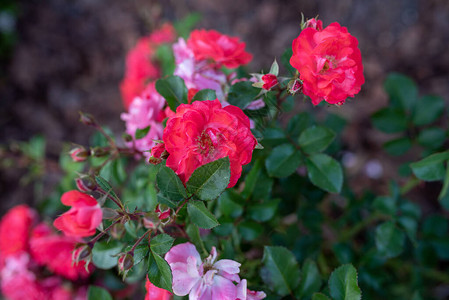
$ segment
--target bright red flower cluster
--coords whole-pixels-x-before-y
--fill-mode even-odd
[[[126,58],[126,66],[125,75],[120,85],[120,88],[125,108],[127,109],[135,97],[139,96],[145,88],[148,83],[157,79],[160,75],[160,71],[158,65],[153,60],[156,50],[159,45],[173,41],[176,35],[174,28],[171,24],[166,24],[158,30],[146,37],[140,39],[134,48],[129,51]]]
[[[203,165],[224,157],[229,157],[231,173],[231,178],[228,187],[233,187],[237,182],[242,172],[242,165],[248,164],[251,160],[253,151],[257,142],[250,129],[250,121],[240,108],[230,105],[223,108],[217,99],[213,101],[195,101],[191,105],[182,104],[176,109],[176,114],[169,119],[163,135],[166,150],[169,154],[166,165],[175,171],[184,183],[188,181],[194,170]]]
[[[364,81],[362,60],[357,39],[349,33],[346,28],[341,26],[337,23],[333,23],[321,30],[322,24],[318,22],[310,22],[309,27],[305,28],[293,42],[293,55],[290,60],[291,65],[297,69],[300,74],[300,78],[303,82],[303,92],[311,98],[314,105],[318,104],[323,100],[331,104],[342,104],[347,97],[352,97],[359,92]]]
[[[72,265],[72,253],[78,240],[73,238],[61,236],[53,232],[47,224],[43,223],[36,225],[38,221],[37,213],[25,205],[20,205],[11,209],[2,219],[0,223],[0,277],[2,294],[13,300],[33,299],[40,300],[85,299],[87,289],[84,285],[76,289],[73,285],[70,289],[67,281],[63,279],[76,280],[83,279],[89,276],[82,261],[79,265]],[[46,272],[41,268],[45,266]]]
[[[252,59],[252,55],[245,51],[246,44],[240,41],[238,37],[231,37],[220,33],[214,30],[196,30],[192,31],[187,43],[189,47],[193,52],[196,60],[211,60],[218,67],[224,66],[228,68],[237,68],[238,66],[248,64]]]

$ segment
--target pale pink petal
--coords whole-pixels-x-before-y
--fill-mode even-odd
[[[214,264],[214,268],[225,272],[231,274],[236,274],[240,272],[240,270],[239,268],[241,264],[235,261],[227,259],[223,259],[218,261]]]
[[[193,256],[196,260],[198,264],[201,262],[201,258],[198,252],[193,244],[189,243],[182,243],[184,244],[179,244],[171,248],[169,252],[165,255],[165,260],[170,264],[177,262],[181,262],[186,263],[189,256]]]
[[[246,279],[244,279],[237,285],[236,290],[236,300],[246,300],[247,298],[247,283]]]
[[[214,284],[212,287],[212,298],[209,299],[234,300],[235,300],[237,292],[237,287],[229,280],[221,276],[216,275],[215,277],[214,275]]]

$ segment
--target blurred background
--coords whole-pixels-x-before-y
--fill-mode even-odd
[[[25,0],[21,1],[1,0],[0,5],[0,127],[1,158],[13,155],[19,141],[27,141],[37,134],[46,138],[44,162],[36,167],[35,176],[24,180],[24,175],[29,175],[28,161],[17,156],[0,166],[0,213],[19,203],[35,204],[49,194],[62,175],[58,166],[59,154],[63,148],[63,141],[87,145],[91,131],[78,122],[78,110],[91,113],[118,136],[125,130],[119,116],[123,109],[119,91],[119,83],[123,76],[125,55],[138,39],[166,21],[173,22],[196,12],[202,15],[197,27],[217,30],[227,34],[240,37],[255,56],[248,69],[254,72],[269,68],[275,56],[279,58],[300,31],[301,11],[307,19],[319,15],[325,26],[336,20],[358,39],[363,58],[366,82],[360,94],[341,108],[325,108],[344,117],[349,125],[344,132],[345,149],[359,166],[355,168],[352,175],[359,190],[370,186],[382,191],[396,172],[398,161],[382,152],[381,145],[386,137],[372,128],[369,116],[388,102],[382,85],[387,74],[392,71],[404,73],[417,81],[421,94],[437,94],[449,100],[449,0],[322,0],[318,1],[256,0],[166,0],[154,1],[134,0],[130,1],[116,0]],[[423,201],[424,212],[438,208],[436,198],[439,188],[433,194],[431,185],[425,193],[433,201]],[[31,184],[34,180],[41,180],[39,190]]]

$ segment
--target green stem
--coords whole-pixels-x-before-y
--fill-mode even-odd
[[[91,247],[89,248],[93,248],[94,244],[103,236],[116,224],[120,222],[122,219],[120,218],[115,221],[105,229],[96,236],[90,241],[87,244]]]

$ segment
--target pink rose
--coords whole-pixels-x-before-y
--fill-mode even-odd
[[[95,234],[97,226],[101,223],[102,217],[102,210],[96,199],[89,195],[75,190],[63,194],[61,198],[62,203],[67,206],[72,206],[72,208],[54,221],[54,226],[58,229],[63,231],[67,236],[82,237],[91,236]]]
[[[169,300],[171,297],[171,293],[166,290],[157,287],[150,282],[147,276],[145,286],[147,292],[145,298],[145,300]]]
[[[235,37],[231,37],[220,33],[214,30],[206,30],[202,29],[192,31],[190,36],[187,42],[189,47],[193,51],[196,60],[210,60],[218,67],[224,66],[228,68],[237,68],[238,66],[248,64],[252,59],[252,55],[245,51],[246,44],[244,42],[240,42],[239,38]]]
[[[190,104],[182,104],[178,107],[175,115],[168,120],[163,136],[166,150],[169,154],[166,165],[176,172],[184,183],[188,181],[194,170],[203,165],[224,157],[229,157],[230,162],[231,176],[228,187],[232,187],[237,183],[242,171],[242,165],[248,164],[251,160],[253,151],[257,142],[250,129],[250,121],[240,108],[230,105],[223,108],[217,99],[213,101],[197,101]]]
[[[359,92],[364,81],[362,60],[360,51],[357,46],[358,42],[356,38],[349,34],[346,28],[341,26],[337,23],[333,23],[322,30],[318,30],[312,27],[305,28],[293,42],[293,55],[290,60],[291,65],[299,71],[301,79],[303,83],[303,93],[311,98],[314,105],[318,104],[323,100],[331,104],[342,104],[347,97],[352,97]]]
[[[237,287],[234,283],[239,283],[240,279],[238,275],[239,271],[240,263],[227,259],[223,259],[215,262],[217,255],[215,247],[213,247],[210,256],[203,261],[202,260],[194,245],[190,243],[183,243],[175,246],[165,255],[165,259],[171,267],[173,278],[173,291],[175,295],[182,296],[189,295],[189,299],[194,300],[206,300],[210,299],[235,300],[237,295]]]

